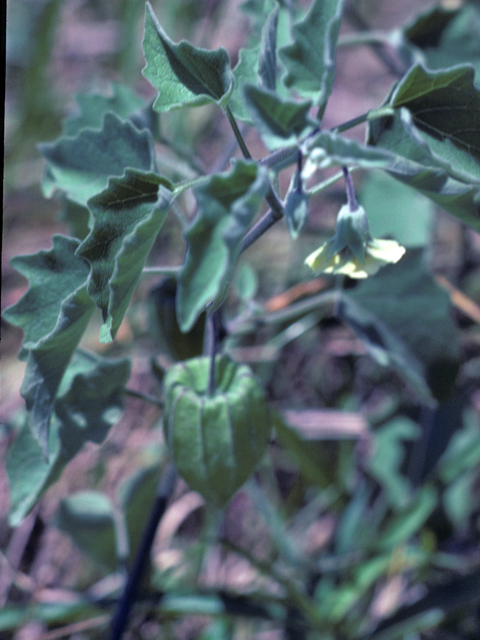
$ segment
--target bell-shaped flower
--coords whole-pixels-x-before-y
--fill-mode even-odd
[[[364,208],[358,205],[352,210],[349,204],[342,206],[338,216],[335,236],[306,258],[305,262],[315,274],[326,273],[347,275],[352,278],[365,278],[376,273],[379,269],[387,264],[398,262],[405,252],[405,248],[393,240],[373,239],[369,232],[367,216]]]

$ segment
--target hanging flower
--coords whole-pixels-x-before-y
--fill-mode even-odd
[[[352,201],[348,204],[343,206],[338,215],[336,231],[335,236],[306,258],[305,262],[315,274],[326,273],[347,275],[352,278],[365,278],[376,273],[379,269],[387,264],[398,262],[405,252],[405,248],[393,240],[373,239],[369,232],[367,216],[365,210],[356,201]]]

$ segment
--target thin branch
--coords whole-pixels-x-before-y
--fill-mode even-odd
[[[175,276],[178,274],[182,267],[166,266],[153,266],[151,267],[145,267],[142,271],[142,275],[146,275]]]
[[[174,490],[177,480],[176,468],[172,465],[159,483],[156,498],[146,526],[143,535],[132,569],[125,586],[122,596],[119,601],[112,623],[111,640],[121,640],[123,634],[126,629],[131,610],[136,598],[138,588],[146,567],[158,525],[166,510],[170,498]]]

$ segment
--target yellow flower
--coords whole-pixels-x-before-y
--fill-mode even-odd
[[[405,252],[405,248],[393,240],[372,239],[368,229],[368,222],[364,208],[358,205],[352,212],[349,205],[345,205],[340,210],[337,221],[337,227],[335,236],[306,258],[305,262],[315,274],[326,273],[347,275],[352,278],[365,278],[376,273],[379,269],[387,264],[398,262]]]

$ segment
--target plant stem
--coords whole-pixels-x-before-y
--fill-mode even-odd
[[[242,253],[247,249],[271,227],[281,218],[275,213],[271,208],[247,233],[242,242],[240,249],[240,253]]]
[[[224,111],[228,119],[233,132],[245,159],[250,159],[251,161],[252,157],[247,147],[244,139],[239,129],[235,119],[228,105],[227,105]]]
[[[347,198],[349,207],[352,212],[357,210],[359,206],[356,197],[353,182],[348,168],[345,165],[342,169],[345,179],[346,184]]]
[[[181,269],[181,267],[169,266],[155,266],[151,267],[145,267],[142,271],[142,275],[153,275],[172,276],[176,276]]]
[[[338,172],[332,176],[324,181],[316,185],[307,191],[307,196],[312,196],[324,190],[335,183],[343,177],[343,172]],[[353,172],[356,168],[353,168],[351,171]]]
[[[208,392],[209,396],[213,396],[215,389],[215,361],[217,346],[217,338],[215,326],[215,318],[216,312],[213,312],[208,321],[209,323],[209,354],[210,360],[209,375]]]
[[[130,613],[136,597],[138,588],[146,567],[158,525],[166,510],[168,502],[176,485],[177,475],[176,468],[172,465],[159,483],[155,500],[131,571],[120,599],[112,623],[111,640],[120,640],[127,626]]]

